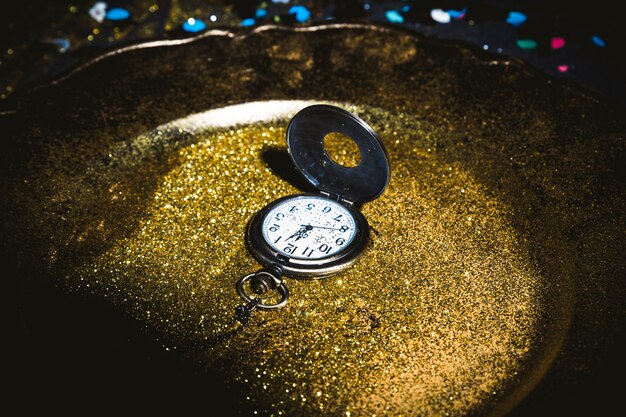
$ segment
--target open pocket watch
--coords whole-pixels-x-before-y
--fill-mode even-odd
[[[369,224],[358,208],[364,203],[374,200],[382,194],[390,180],[390,167],[386,151],[381,141],[372,128],[357,116],[339,107],[319,104],[307,107],[298,112],[291,120],[287,129],[287,143],[288,151],[296,167],[315,188],[319,190],[319,194],[300,194],[283,197],[267,205],[256,214],[249,224],[247,231],[247,244],[250,251],[265,268],[238,279],[235,289],[247,304],[237,307],[235,318],[245,325],[254,309],[271,310],[282,308],[289,300],[289,292],[282,277],[313,279],[324,278],[337,273],[350,266],[367,247],[369,240]],[[343,166],[333,161],[325,150],[324,139],[329,133],[339,133],[352,139],[359,148],[361,159],[356,167]],[[250,292],[260,296],[269,291],[278,291],[278,301],[266,304]]]

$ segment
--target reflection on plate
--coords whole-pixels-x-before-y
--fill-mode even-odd
[[[542,78],[511,62],[488,62],[466,48],[424,41],[409,34],[372,27],[342,25],[300,30],[261,28],[246,36],[211,32],[188,44],[131,48],[76,71],[58,83],[32,92],[19,100],[17,111],[0,119],[13,138],[4,166],[4,224],[13,243],[9,249],[13,278],[32,276],[23,286],[27,326],[35,338],[43,326],[35,320],[51,301],[27,296],[52,282],[61,286],[59,297],[89,297],[88,305],[105,303],[98,320],[133,324],[122,332],[142,335],[142,344],[163,347],[148,364],[167,367],[157,385],[174,376],[185,378],[185,389],[212,388],[206,397],[247,415],[253,410],[262,415],[470,415],[508,412],[542,379],[558,357],[561,374],[581,364],[594,369],[595,340],[611,340],[611,321],[589,328],[606,311],[618,311],[623,258],[618,250],[623,226],[623,194],[613,174],[625,131],[617,113],[583,93]],[[246,330],[229,338],[238,299],[233,282],[258,266],[244,246],[244,227],[255,212],[278,197],[304,189],[285,152],[284,134],[288,120],[297,110],[313,102],[332,102],[357,113],[382,136],[392,163],[392,180],[382,198],[362,208],[373,229],[373,244],[355,266],[341,275],[317,282],[289,280],[293,302],[278,313],[260,313]],[[51,332],[68,360],[75,322]],[[31,367],[36,373],[48,359],[45,355]],[[590,295],[573,308],[581,290]],[[117,370],[133,374],[132,366],[125,364]],[[156,374],[142,371],[148,382]]]

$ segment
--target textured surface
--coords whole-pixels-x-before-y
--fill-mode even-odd
[[[361,27],[338,27],[321,30],[262,30],[245,37],[214,33],[187,45],[134,50],[102,60],[59,83],[22,96],[17,113],[3,116],[2,129],[10,133],[11,146],[3,162],[3,223],[12,276],[25,296],[21,309],[26,327],[34,339],[46,307],[29,294],[53,281],[67,293],[99,300],[172,355],[197,385],[222,387],[207,399],[228,401],[233,410],[264,415],[468,415],[507,412],[541,379],[557,357],[555,377],[584,378],[609,349],[623,320],[623,179],[618,168],[623,161],[624,130],[621,114],[585,94],[540,78],[513,63],[482,60],[466,49],[423,41],[404,33]],[[288,280],[293,297],[281,313],[256,313],[249,328],[229,338],[223,337],[234,328],[235,279],[259,267],[244,247],[245,224],[258,209],[279,196],[306,190],[285,154],[284,130],[291,114],[304,103],[267,100],[333,101],[357,113],[375,128],[385,143],[392,163],[392,178],[386,193],[362,209],[373,229],[373,243],[363,258],[342,275],[316,282]],[[223,108],[223,113],[188,114]],[[233,109],[230,104],[263,102]]]

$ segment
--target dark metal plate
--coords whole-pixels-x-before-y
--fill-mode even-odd
[[[46,397],[92,405],[133,395],[144,408],[178,394],[179,404],[194,402],[244,415],[323,415],[422,414],[535,416],[537,409],[572,415],[583,410],[602,415],[604,406],[621,401],[614,381],[624,361],[625,140],[624,109],[575,87],[542,76],[521,65],[462,45],[438,42],[378,26],[330,25],[303,29],[263,27],[250,32],[210,31],[191,41],[159,42],[128,47],[92,61],[53,83],[10,98],[1,116],[0,205],[4,293],[10,304],[5,345],[15,349],[5,358],[13,364],[7,396],[26,404]],[[297,109],[281,110],[277,121],[267,115],[285,103],[315,101],[354,106],[383,139],[395,172],[383,196],[363,208],[372,229],[372,249],[342,276],[322,281],[289,281],[294,301],[277,315],[267,315],[228,342],[214,336],[225,330],[239,301],[234,281],[259,267],[244,247],[245,222],[269,201],[301,190],[283,144],[261,137],[284,128]],[[208,137],[194,128],[210,122],[225,129]],[[525,260],[513,275],[510,247]],[[211,210],[193,198],[211,199]],[[200,181],[196,172],[211,171]]]

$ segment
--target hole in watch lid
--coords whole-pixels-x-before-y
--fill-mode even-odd
[[[353,168],[357,166],[361,163],[361,153],[359,148],[355,141],[348,136],[338,132],[331,132],[325,136],[323,142],[325,151],[332,161],[341,166],[349,168]]]

